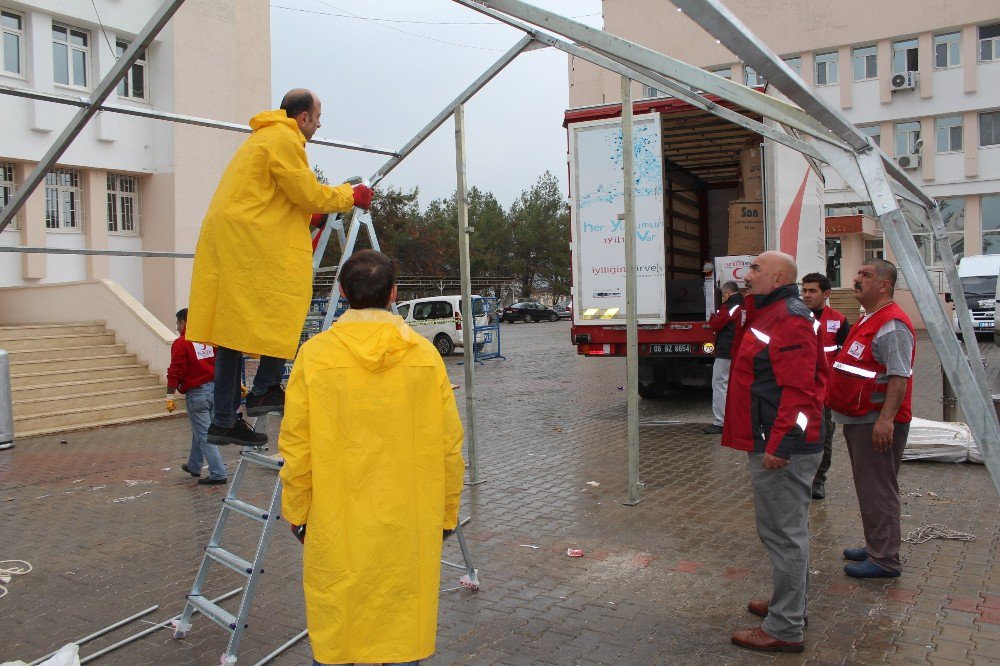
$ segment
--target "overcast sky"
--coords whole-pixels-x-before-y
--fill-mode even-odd
[[[285,90],[299,86],[312,88],[323,101],[322,126],[317,135],[397,150],[520,38],[522,33],[447,0],[271,0],[272,92],[276,109]],[[567,56],[553,49],[542,49],[522,54],[466,105],[467,150],[469,184],[494,193],[505,208],[546,170],[553,172],[566,187],[566,136],[561,124],[568,97]],[[419,186],[422,208],[433,199],[452,195],[456,187],[454,126],[450,119],[382,182],[407,190]],[[320,167],[333,182],[355,175],[370,177],[387,158],[320,146],[309,146],[310,161]],[[535,0],[535,4],[601,28],[601,0]]]

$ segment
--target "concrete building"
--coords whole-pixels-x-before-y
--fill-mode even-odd
[[[13,225],[0,234],[0,245],[193,252],[204,213],[222,172],[244,135],[104,112],[98,115],[75,141],[22,209]],[[187,0],[107,102],[241,123],[270,105],[270,10],[266,0]],[[74,97],[87,97],[163,0],[53,0],[0,0],[2,55],[0,85]],[[160,320],[172,324],[174,312],[187,304],[192,260],[0,253],[0,287],[105,279],[116,280]],[[73,107],[0,95],[0,116],[3,127],[0,143],[0,206],[4,205],[77,110]]]
[[[727,0],[727,6],[790,65],[819,94],[880,143],[883,150],[905,162],[915,180],[941,202],[956,256],[1000,252],[1000,13],[995,3],[970,0],[913,3],[902,0],[825,2],[814,0],[757,2],[752,0]],[[605,30],[742,83],[763,86],[766,82],[671,4],[646,0],[603,0]],[[868,220],[835,219],[856,213],[871,213],[831,170],[826,171],[828,271],[835,285],[848,285],[863,257],[884,254],[881,232]],[[571,56],[569,66],[571,108],[620,101],[620,77]],[[913,229],[927,265],[940,282],[940,257],[929,231]],[[633,93],[636,99],[661,95],[637,83]]]

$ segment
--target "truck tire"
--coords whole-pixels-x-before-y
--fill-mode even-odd
[[[449,336],[443,333],[440,333],[434,339],[434,345],[443,358],[453,353],[454,349],[454,344]]]
[[[638,395],[644,399],[656,399],[658,395],[656,383],[648,384],[638,383]]]

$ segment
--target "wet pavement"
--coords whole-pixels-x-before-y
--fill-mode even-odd
[[[696,389],[641,404],[642,503],[625,507],[626,479],[624,360],[579,358],[569,343],[568,322],[504,325],[501,341],[506,358],[477,365],[480,485],[465,488],[461,514],[473,518],[466,528],[483,589],[442,592],[437,654],[427,664],[716,664],[768,662],[834,664],[899,663],[1000,663],[1000,576],[995,572],[1000,526],[997,497],[983,465],[905,462],[900,475],[904,534],[932,523],[975,535],[975,541],[934,540],[902,546],[904,576],[888,581],[859,581],[844,576],[841,549],[860,544],[861,527],[843,440],[838,433],[826,500],[812,503],[809,620],[804,654],[775,656],[746,652],[729,643],[731,630],[755,626],[745,602],[769,593],[770,568],[754,530],[753,506],[744,455],[719,447],[719,437],[701,434],[710,414],[710,393]],[[0,559],[30,560],[34,571],[12,578],[0,603],[0,659],[33,659],[156,603],[161,607],[145,618],[82,647],[84,655],[179,612],[216,519],[224,487],[201,487],[180,470],[190,440],[186,418],[173,417],[146,423],[21,440],[13,450],[0,453]],[[238,663],[252,664],[304,628],[299,544],[279,525],[272,542]],[[109,664],[216,664],[229,636],[205,618],[199,618],[183,642],[163,630],[97,660]],[[925,418],[940,419],[940,371],[926,335],[920,335],[914,412]],[[247,554],[256,542],[257,524],[232,520],[225,544]],[[206,593],[218,596],[241,585],[242,578],[220,567],[212,570]],[[245,486],[252,501],[264,502],[274,477],[256,470]],[[310,664],[306,639],[272,663]],[[447,360],[453,381],[464,384],[464,369],[456,355]],[[459,573],[445,568],[442,586],[454,587]],[[238,450],[227,446],[222,452],[232,471]],[[444,555],[460,561],[456,543],[447,542]],[[582,558],[566,557],[570,547],[584,550]]]

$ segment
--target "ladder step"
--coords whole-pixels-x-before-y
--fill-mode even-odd
[[[226,507],[254,520],[261,522],[266,522],[269,517],[269,513],[265,510],[243,501],[236,499],[228,498],[224,498],[223,503]]]
[[[278,459],[256,452],[247,450],[243,450],[240,455],[245,459],[258,465],[274,470],[280,470],[283,464],[283,460]]]
[[[200,612],[214,621],[227,631],[232,632],[236,630],[237,624],[236,617],[208,599],[201,595],[189,595],[186,600]]]
[[[206,548],[206,555],[214,560],[238,573],[248,576],[253,573],[253,565],[246,560],[218,546]]]

